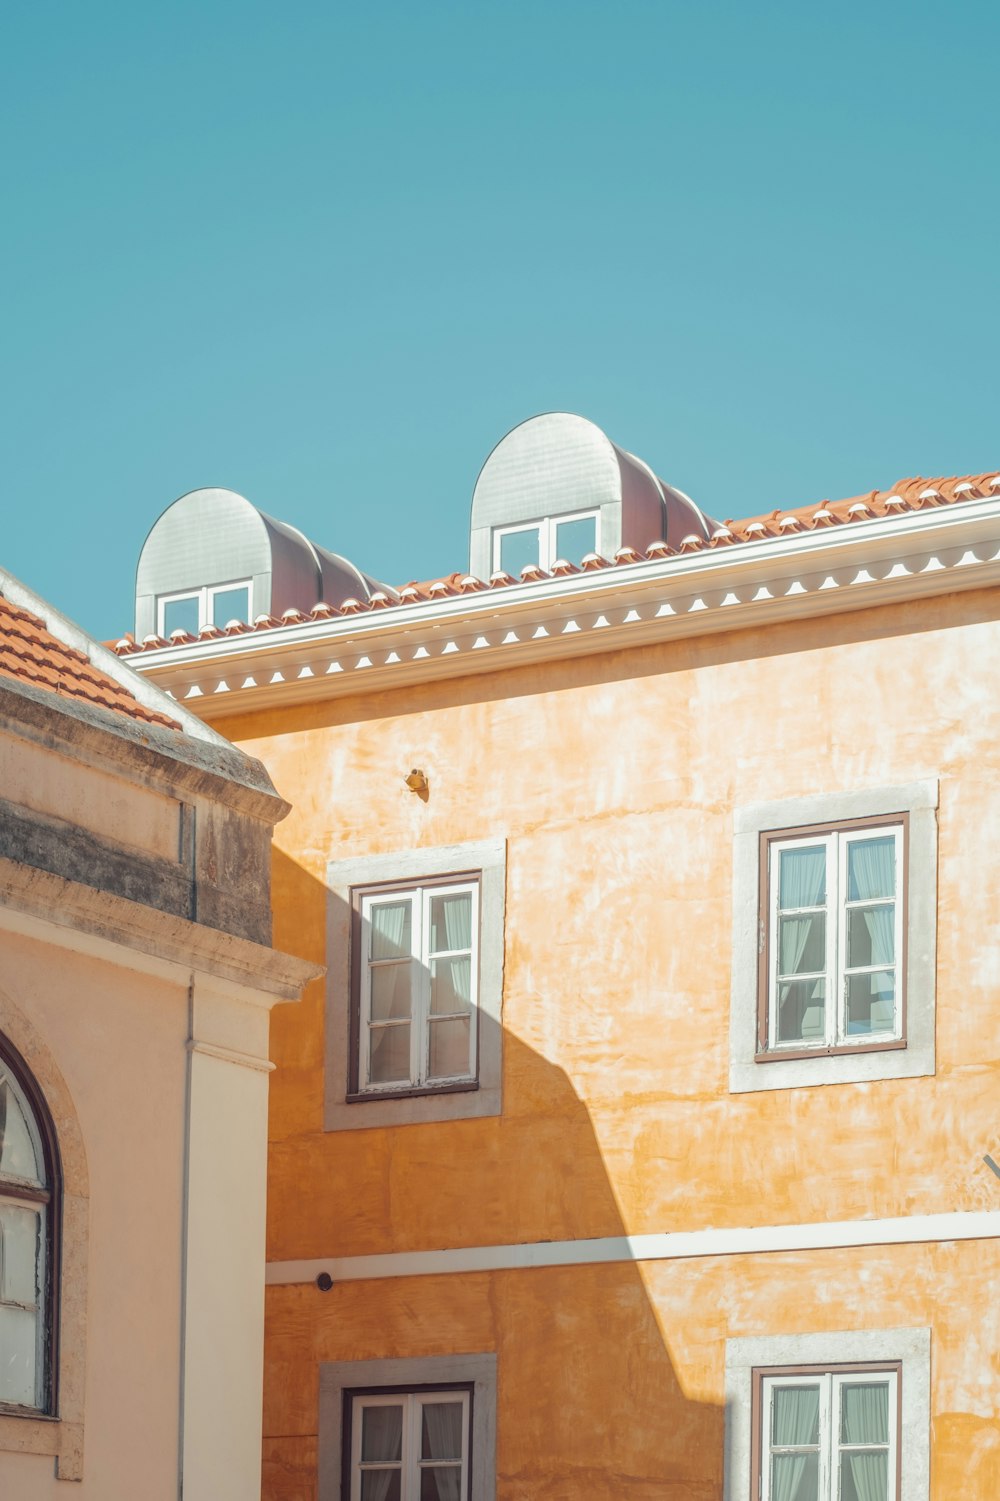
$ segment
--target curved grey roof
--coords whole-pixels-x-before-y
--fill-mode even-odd
[[[684,494],[659,479],[647,464],[613,443],[594,423],[575,414],[556,412],[534,416],[515,427],[495,446],[479,473],[472,499],[470,573],[487,578],[492,570],[492,529],[585,510],[600,512],[600,551],[609,557],[624,544],[643,551],[652,541],[667,540],[674,545],[691,533],[707,539],[716,525]]]
[[[321,600],[335,607],[351,596],[364,601],[383,586],[354,567],[349,561],[314,544],[295,528],[266,515],[238,493],[222,488],[204,488],[187,493],[167,507],[150,530],[139,557],[136,587],[136,635],[139,640],[157,631],[157,599],[161,596],[249,580],[251,584],[251,620],[261,615],[279,616],[290,607],[307,612]]]

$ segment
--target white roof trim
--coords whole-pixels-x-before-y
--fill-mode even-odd
[[[345,617],[312,621],[136,654],[129,661],[180,700],[212,697],[212,718],[270,705],[347,695],[440,678],[478,673],[564,656],[602,652],[680,637],[856,609],[1000,583],[1000,499],[982,499],[814,531],[612,567]]]

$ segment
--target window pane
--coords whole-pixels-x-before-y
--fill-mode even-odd
[[[816,1452],[804,1455],[772,1455],[771,1492],[772,1501],[819,1501],[819,1458]]]
[[[430,963],[431,975],[431,1014],[445,1014],[467,1011],[471,1001],[471,957],[457,958],[432,959]]]
[[[401,1473],[399,1469],[390,1471],[384,1470],[367,1470],[362,1472],[361,1481],[361,1501],[400,1501],[401,1493]]]
[[[782,910],[825,905],[826,900],[826,848],[822,845],[781,850],[780,855],[780,886],[779,905]]]
[[[846,1383],[841,1386],[841,1442],[852,1444],[877,1444],[888,1443],[889,1387],[887,1381]]]
[[[12,1081],[0,1074],[0,1174],[24,1180],[40,1186],[44,1180],[43,1162],[37,1159],[34,1142],[25,1112],[26,1107]]]
[[[9,1306],[0,1306],[0,1401],[32,1407],[37,1405],[36,1382],[36,1355],[37,1315],[31,1311]]]
[[[362,1407],[362,1426],[361,1461],[399,1461],[401,1457],[403,1414],[402,1406],[379,1405]]]
[[[822,979],[781,983],[778,988],[777,1042],[802,1041],[808,1043],[823,1039],[825,1034],[825,983]]]
[[[826,965],[826,914],[822,912],[800,917],[780,917],[779,922],[779,975],[824,972]]]
[[[250,608],[249,589],[244,587],[216,591],[212,597],[212,623],[222,628],[234,619],[245,623],[249,621]]]
[[[422,1468],[420,1482],[420,1501],[460,1501],[461,1477],[461,1466],[446,1467],[442,1466]]]
[[[865,900],[895,896],[895,836],[888,835],[867,839],[851,840],[848,845],[848,901]]]
[[[412,966],[410,960],[371,968],[371,1021],[378,1021],[410,1018],[411,1012],[411,994]]]
[[[412,901],[406,900],[398,902],[389,902],[372,905],[369,911],[370,933],[370,957],[375,960],[408,956],[412,953],[411,923]]]
[[[163,612],[163,635],[168,638],[175,630],[183,630],[193,635],[197,634],[200,628],[200,600],[198,594],[187,598],[174,600],[164,603]]]
[[[470,949],[472,940],[472,896],[470,891],[433,897],[430,904],[430,953],[453,950]]]
[[[429,1061],[428,1078],[443,1078],[457,1076],[467,1076],[470,1072],[470,1022],[468,1018],[430,1021]]]
[[[818,1386],[796,1386],[792,1387],[777,1387],[773,1390],[772,1411],[772,1446],[819,1444],[819,1412],[820,1394]]]
[[[848,953],[847,960],[848,968],[880,964],[893,964],[895,960],[895,902],[873,907],[849,908],[847,914]]]
[[[597,538],[597,517],[590,517],[556,523],[554,560],[566,560],[578,564],[587,553],[596,552]]]
[[[888,1501],[888,1451],[849,1454],[841,1454],[841,1470],[840,1501]]]
[[[867,974],[847,976],[847,1033],[852,1034],[893,1031],[895,1019],[895,982],[893,970]]]
[[[410,1077],[410,1027],[408,1023],[371,1028],[370,1083],[387,1083],[408,1081]]]
[[[500,537],[499,558],[499,568],[517,577],[523,567],[529,564],[538,564],[540,560],[540,530],[536,527],[506,534]]]
[[[422,1408],[421,1458],[425,1459],[448,1460],[460,1460],[462,1455],[463,1404],[459,1402],[425,1402]]]
[[[0,1201],[0,1299],[34,1308],[39,1302],[39,1279],[42,1244],[42,1215],[39,1209]],[[0,1343],[0,1362],[3,1347]]]

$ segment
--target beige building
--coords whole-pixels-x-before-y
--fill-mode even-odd
[[[245,1501],[259,1492],[269,1019],[274,1004],[295,999],[319,968],[271,948],[269,891],[271,827],[289,812],[261,766],[129,670],[14,580],[0,573],[0,1495],[20,1501],[52,1501],[68,1492],[93,1501]]]

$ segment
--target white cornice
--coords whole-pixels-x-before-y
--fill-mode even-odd
[[[722,1229],[712,1228],[585,1239],[471,1246],[436,1250],[380,1253],[336,1258],[268,1262],[265,1281],[271,1286],[306,1284],[325,1271],[334,1283],[406,1277],[536,1269],[546,1267],[688,1259],[693,1258],[974,1240],[1000,1238],[1000,1210],[968,1210],[857,1220],[783,1224]]]
[[[800,536],[761,540],[523,584],[327,620],[311,621],[138,654],[129,663],[176,697],[204,709],[213,719],[266,706],[343,696],[439,678],[481,673],[562,657],[622,649],[686,636],[762,625],[993,585],[1000,582],[1000,498],[947,505],[911,514],[836,525]]]

